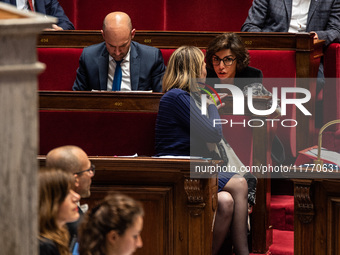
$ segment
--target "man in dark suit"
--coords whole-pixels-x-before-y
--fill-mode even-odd
[[[244,32],[315,32],[315,39],[325,40],[325,44],[326,46],[333,42],[340,42],[340,0],[305,0],[295,4],[295,0],[254,0],[249,12],[246,20],[241,29]]]
[[[48,153],[46,157],[46,167],[53,168],[57,168],[71,173],[74,175],[75,179],[74,191],[78,193],[82,198],[87,198],[91,195],[90,189],[92,180],[91,180],[95,173],[95,167],[91,163],[87,155],[80,147],[68,145],[55,148]],[[70,238],[71,246],[75,244],[77,237],[77,230],[79,223],[82,219],[83,214],[87,211],[87,205],[78,205],[78,209],[80,216],[78,221],[71,223],[66,223],[69,230],[71,239]]]
[[[11,4],[22,10],[29,10],[39,12],[39,13],[51,16],[58,18],[58,23],[52,25],[52,28],[48,28],[45,30],[73,30],[75,29],[73,25],[64,12],[63,8],[59,4],[58,0],[32,0],[34,10],[31,10],[31,9],[27,0],[0,0],[0,2]]]
[[[114,12],[107,15],[104,20],[103,25],[102,35],[105,42],[94,45],[84,48],[79,61],[79,67],[77,71],[77,76],[73,86],[73,90],[89,91],[93,90],[114,91],[128,91],[133,90],[162,92],[161,80],[165,71],[165,67],[162,55],[159,49],[134,42],[135,29],[133,29],[130,17],[126,13],[120,12]]]

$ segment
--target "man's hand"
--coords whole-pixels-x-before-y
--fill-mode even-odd
[[[64,29],[55,24],[52,24],[52,28],[47,28],[43,30],[46,31],[60,31]]]
[[[318,40],[319,39],[317,33],[313,31],[310,32],[314,33],[314,40]]]

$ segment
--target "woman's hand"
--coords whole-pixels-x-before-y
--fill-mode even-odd
[[[214,104],[215,104],[214,100],[210,97],[208,97],[207,100],[207,105]],[[222,99],[226,97],[229,94],[225,93],[220,93],[219,95],[222,102]],[[217,107],[217,109],[219,109],[225,106],[225,103],[221,103],[223,104],[219,104],[215,107]],[[217,96],[218,95],[214,95],[214,98],[216,102],[219,102],[219,100]]]

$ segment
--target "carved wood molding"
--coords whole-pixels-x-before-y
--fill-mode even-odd
[[[312,222],[314,215],[314,205],[311,196],[311,187],[312,181],[306,181],[299,183],[295,183],[295,188],[294,195],[296,206],[296,211],[298,218],[302,224],[307,224],[311,222]]]
[[[201,215],[204,209],[206,204],[204,202],[204,194],[201,181],[200,179],[195,179],[185,178],[184,183],[184,188],[187,196],[188,206],[190,213],[190,215],[194,216],[198,216]]]

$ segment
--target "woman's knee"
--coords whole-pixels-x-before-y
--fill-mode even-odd
[[[233,212],[234,204],[234,200],[230,193],[223,191],[218,193],[218,210],[221,212]]]
[[[246,180],[244,177],[237,175],[236,175],[230,179],[227,184],[225,188],[226,188],[226,190],[232,194],[246,194],[247,196],[248,190],[248,185]]]

